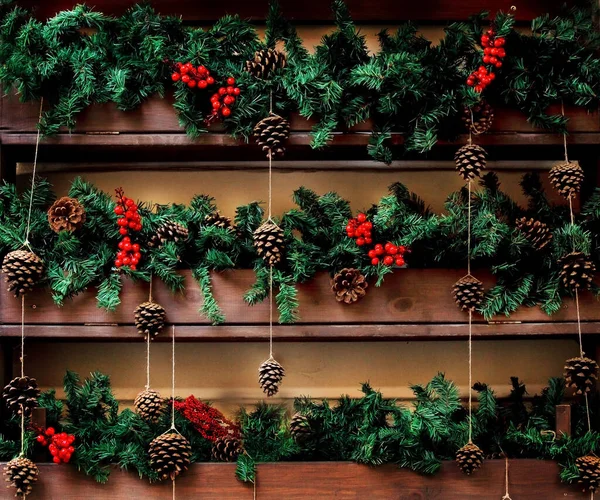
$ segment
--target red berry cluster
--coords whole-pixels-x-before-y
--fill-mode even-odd
[[[481,36],[481,44],[484,50],[483,63],[487,65],[491,65],[492,69],[488,70],[485,66],[481,66],[467,78],[467,85],[474,87],[477,92],[482,92],[495,78],[495,74],[492,67],[501,68],[503,64],[502,59],[507,55],[504,48],[505,42],[505,37],[496,37],[494,30],[489,30]]]
[[[214,77],[210,76],[210,71],[204,66],[194,67],[190,62],[184,63],[177,62],[174,66],[175,71],[172,73],[171,77],[174,82],[180,81],[190,88],[196,88],[204,89],[215,83]]]
[[[236,100],[236,96],[239,96],[241,92],[240,88],[235,86],[236,80],[232,77],[227,78],[227,87],[220,87],[217,92],[212,95],[211,99],[212,111],[212,115],[208,120],[216,118],[220,115],[227,118],[231,113],[231,108]]]
[[[356,218],[350,219],[346,227],[347,236],[356,239],[356,245],[361,246],[372,244],[372,232],[373,224],[369,221],[367,221],[367,216],[363,213],[359,213]]]
[[[119,226],[119,233],[123,236],[118,245],[119,250],[114,265],[118,268],[125,266],[135,271],[141,259],[140,245],[136,243],[132,243],[131,239],[128,235],[130,231],[138,232],[142,229],[141,218],[138,212],[138,207],[133,200],[124,196],[124,192],[122,188],[116,189],[117,203],[114,211],[117,216],[117,223]]]
[[[53,462],[57,464],[64,463],[69,463],[72,455],[75,451],[73,444],[75,440],[75,435],[69,435],[64,432],[56,434],[54,428],[50,427],[37,436],[36,440],[43,446],[47,446],[53,458]]]
[[[199,400],[195,396],[190,395],[183,401],[174,401],[175,409],[183,415],[206,440],[215,441],[219,438],[226,436],[234,436],[239,437],[240,433],[240,429],[236,424],[229,420],[217,409]]]

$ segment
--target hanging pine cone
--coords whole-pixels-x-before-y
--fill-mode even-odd
[[[476,470],[480,468],[484,459],[484,455],[481,449],[473,443],[469,443],[457,451],[456,460],[459,466],[464,473],[468,475],[472,474]]]
[[[456,153],[454,158],[456,164],[456,168],[465,181],[471,180],[480,176],[481,171],[486,168],[487,152],[481,147],[474,144],[467,144],[459,149]]]
[[[558,263],[561,268],[559,277],[564,287],[568,289],[577,289],[586,290],[590,288],[592,283],[595,267],[594,263],[590,260],[581,252],[573,252],[562,257]]]
[[[14,415],[21,415],[22,410],[26,417],[30,416],[33,408],[38,406],[37,400],[40,394],[40,390],[37,383],[36,379],[26,376],[14,378],[11,382],[4,387],[3,396],[6,406]]]
[[[580,395],[591,392],[595,386],[598,375],[599,366],[595,360],[589,358],[585,357],[577,357],[569,359],[565,362],[564,371],[564,375],[566,383],[566,387],[575,390],[575,394]]]
[[[146,389],[137,395],[134,401],[134,407],[137,414],[147,423],[157,423],[164,410],[164,400],[157,391],[150,389]]]
[[[336,273],[332,281],[332,291],[334,292],[336,300],[348,304],[354,303],[366,295],[366,289],[368,286],[365,276],[361,274],[359,270],[352,268],[343,268],[340,272]]]
[[[185,437],[178,433],[174,432],[170,432],[157,437],[150,443],[149,447],[150,465],[158,474],[159,479],[164,480],[169,478],[173,480],[180,474],[187,469],[190,463],[191,449],[190,443]]]
[[[575,464],[579,472],[580,476],[578,481],[582,486],[584,491],[588,491],[592,492],[600,490],[600,458],[590,455],[587,456],[579,457],[575,460]]]
[[[522,217],[516,221],[516,226],[523,234],[527,240],[536,250],[540,251],[546,247],[552,240],[553,236],[546,224],[532,218]]]
[[[253,60],[247,60],[245,70],[257,78],[266,80],[273,76],[278,70],[285,68],[286,64],[286,55],[272,48],[260,50],[255,52]]]
[[[584,173],[578,162],[565,162],[553,166],[549,173],[550,180],[556,190],[566,199],[575,198],[580,191],[582,183],[584,179]]]
[[[38,481],[39,470],[35,463],[28,459],[23,457],[18,457],[8,462],[4,469],[4,475],[7,476],[6,480],[9,484],[9,487],[15,488],[16,492],[15,496],[24,498],[32,492],[34,483]]]
[[[221,436],[212,444],[211,455],[213,460],[223,462],[232,462],[236,461],[243,448],[240,440],[231,436]]]
[[[232,227],[232,222],[230,218],[222,215],[218,212],[214,212],[206,216],[203,223],[207,226],[213,226],[226,229]]]
[[[258,255],[270,266],[275,266],[282,260],[282,253],[285,248],[284,237],[284,232],[278,225],[273,222],[268,220],[254,231],[254,245],[257,250]]]
[[[263,362],[259,368],[259,383],[264,393],[269,397],[275,395],[278,391],[283,378],[285,374],[284,368],[273,358],[269,358],[267,361]]]
[[[466,128],[476,135],[482,134],[488,131],[493,123],[494,113],[493,109],[489,103],[482,99],[480,102],[471,108],[465,106],[463,109],[463,114],[462,119],[465,124]]]
[[[466,275],[455,283],[453,289],[453,296],[459,308],[463,311],[474,311],[482,302],[484,294],[484,290],[482,282],[470,275]]]
[[[85,222],[86,218],[85,208],[77,199],[68,197],[62,197],[55,201],[48,211],[48,218],[49,224],[53,231],[57,233],[64,231],[72,232],[81,228]]]
[[[301,443],[305,441],[309,438],[312,433],[312,431],[309,420],[307,416],[297,412],[292,417],[290,421],[290,431],[291,435],[297,443]]]
[[[187,240],[189,233],[188,229],[182,224],[175,221],[168,220],[160,225],[156,232],[151,238],[148,243],[148,247],[157,247],[159,248],[167,242],[178,242]]]
[[[5,280],[8,284],[8,290],[18,297],[30,291],[41,281],[44,271],[44,265],[41,259],[37,255],[32,252],[24,250],[16,250],[7,254],[3,260],[2,271],[5,275]]]
[[[145,302],[136,307],[134,314],[135,324],[139,333],[145,337],[146,335],[150,335],[151,339],[158,335],[164,327],[166,319],[166,312],[160,304],[153,302]]]
[[[290,131],[290,126],[288,121],[278,115],[271,113],[269,116],[263,119],[255,125],[253,133],[256,138],[257,144],[265,151],[268,158],[282,157],[285,153],[284,143],[288,139]]]

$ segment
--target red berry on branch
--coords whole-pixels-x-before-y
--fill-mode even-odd
[[[478,86],[475,86],[475,91],[481,93],[483,89],[484,88],[480,85],[476,85]]]
[[[187,65],[181,65],[181,67],[179,69],[181,74],[186,75],[189,71],[189,69]]]
[[[398,252],[398,247],[394,246],[396,245],[391,245],[388,251],[389,254],[392,255],[396,255]]]
[[[194,80],[190,80],[187,84],[189,88],[195,88],[197,84],[198,83]]]
[[[130,269],[133,271],[136,271],[137,268],[136,265],[132,265],[134,264],[130,265]]]
[[[234,95],[239,96],[241,92],[240,88],[236,87],[234,89]]]
[[[57,464],[60,464],[61,462],[60,458],[59,458],[55,456],[53,459],[53,462]]]
[[[374,248],[375,251],[377,255],[382,255],[384,252],[383,246],[380,244],[376,244]]]
[[[123,264],[122,260],[118,259],[114,262],[115,267],[120,268]]]
[[[227,94],[232,95],[234,94],[234,87],[232,86],[228,86],[226,89]]]
[[[486,56],[482,57],[484,58],[482,59],[485,64],[489,64],[490,62],[490,57],[486,55]]]
[[[114,213],[118,215],[122,215],[124,211],[123,207],[121,205],[117,205],[114,209]]]
[[[218,90],[219,95],[223,95],[227,94],[227,89],[224,87],[220,87]]]
[[[501,47],[504,43],[504,38],[501,38],[501,37],[494,40],[494,46],[497,47]]]
[[[128,234],[128,230],[125,228],[123,227],[119,229],[119,233],[122,235],[126,235]]]
[[[218,101],[213,101],[212,105],[213,109],[218,110],[221,106],[220,102]]]
[[[495,63],[496,68],[501,68],[502,66],[502,62],[499,61]]]
[[[213,77],[212,76],[208,76],[206,80],[207,84],[209,85],[213,85],[215,81]]]
[[[366,218],[366,214],[362,213],[359,213],[357,217],[358,222],[362,223],[366,221],[367,217]]]
[[[375,258],[376,256],[375,249],[374,251],[373,249],[368,252],[368,256],[371,258]]]
[[[39,443],[43,443],[45,440],[44,436],[43,435],[39,435],[36,437],[36,441]]]
[[[235,83],[235,79],[233,77],[229,77],[227,80],[227,85],[229,86],[233,86]]]
[[[359,246],[363,246],[365,243],[365,239],[362,237],[360,237],[356,239],[356,244]]]
[[[388,242],[384,245],[384,249],[386,253],[389,253],[390,249],[392,245],[392,244]]]
[[[171,74],[172,81],[176,82],[180,80],[181,76],[181,74],[177,72],[175,72]]]
[[[394,260],[391,256],[386,256],[384,259],[384,264],[387,266],[391,266],[393,264]]]
[[[221,110],[222,115],[225,117],[229,116],[231,114],[231,110],[227,107],[223,107]]]
[[[366,236],[365,239],[365,243],[368,245],[372,244],[372,238],[368,236]]]
[[[503,48],[499,48],[497,53],[498,57],[503,58],[506,56],[506,53],[504,49]]]
[[[53,436],[55,433],[55,429],[51,427],[48,427],[45,432],[46,435],[49,436]]]
[[[202,65],[199,65],[197,69],[198,73],[201,73],[199,74],[204,75],[208,73],[208,71],[206,67]]]
[[[405,263],[404,259],[401,257],[397,257],[395,261],[395,264],[400,267],[404,265]]]
[[[375,257],[371,260],[371,264],[375,266],[379,264],[379,259]]]
[[[233,96],[227,95],[224,99],[223,101],[225,105],[229,105],[228,106],[234,103],[235,102],[235,98]]]
[[[208,85],[206,80],[200,80],[198,83],[198,88],[202,88],[203,89],[207,87]]]
[[[184,74],[181,78],[182,82],[186,83],[186,84],[190,82],[190,76],[186,74]]]
[[[132,250],[135,252],[139,252],[140,250],[140,245],[136,243],[132,245]]]
[[[490,61],[490,63],[495,65],[498,61],[499,60],[495,57],[491,57],[489,63]]]

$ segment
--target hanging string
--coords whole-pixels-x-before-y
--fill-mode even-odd
[[[564,133],[563,134],[563,142],[564,150],[565,162],[569,162],[568,158],[567,143],[567,136],[566,132]],[[563,117],[565,116],[564,109],[564,103],[561,98],[561,113]]]
[[[20,357],[21,373],[21,377],[24,377],[24,356],[25,334],[25,297],[26,296],[22,295],[21,299],[21,348]],[[21,411],[21,447],[20,456],[23,457],[25,452],[25,411],[23,406],[21,403],[20,407]]]
[[[270,288],[269,297],[269,353],[269,358],[272,359],[273,357],[273,266],[270,266],[269,271],[270,276],[269,277],[269,284]]]
[[[28,212],[27,225],[24,244],[26,246],[31,250],[29,243],[29,238],[31,223],[31,219],[33,203],[33,199],[35,184],[35,180],[39,147],[40,139],[40,131],[39,124],[41,120],[43,107],[43,96],[40,101],[40,106],[38,120],[38,125],[35,148],[34,159],[30,192],[29,208]]]
[[[505,494],[502,498],[501,500],[512,500],[509,493],[509,463],[508,458],[505,454]]]
[[[150,387],[150,345],[151,337],[149,333],[146,337],[146,385],[145,387],[147,391]],[[153,275],[154,274],[150,273],[149,290],[149,297],[148,301],[151,302],[153,301],[152,293],[153,281]]]
[[[471,179],[469,179],[468,186],[468,224],[467,257],[467,270],[469,276],[471,273],[471,183]]]
[[[469,443],[472,443],[472,433],[473,429],[472,420],[472,312],[473,311],[469,310],[469,325],[468,348],[469,360],[468,380],[469,378],[468,384],[469,398],[468,402],[469,420]]]
[[[172,328],[172,377],[171,398],[172,402],[171,415],[171,430],[177,430],[175,426],[175,326],[173,323]]]

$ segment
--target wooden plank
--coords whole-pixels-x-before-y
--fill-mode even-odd
[[[556,420],[555,429],[558,438],[562,435],[571,436],[572,429],[571,412],[571,404],[562,404],[556,406]]]
[[[465,476],[453,462],[444,462],[439,473],[431,477],[421,475],[390,465],[376,467],[340,462],[310,462],[258,464],[256,496],[262,500],[328,500],[332,498],[383,500],[430,499],[457,500],[498,500],[505,492],[505,460],[489,460],[472,476]],[[152,484],[138,478],[135,474],[114,470],[107,484],[98,484],[69,465],[38,464],[41,473],[29,500],[72,500],[84,498],[88,500],[129,500],[133,498],[158,499],[170,498],[172,486],[170,481]],[[558,466],[555,462],[530,459],[509,460],[509,488],[511,496],[520,500],[577,500],[590,498],[576,487],[560,483]],[[241,483],[235,477],[235,464],[202,463],[192,465],[188,471],[176,480],[177,498],[201,498],[205,500],[251,500],[254,496],[252,486]]]

